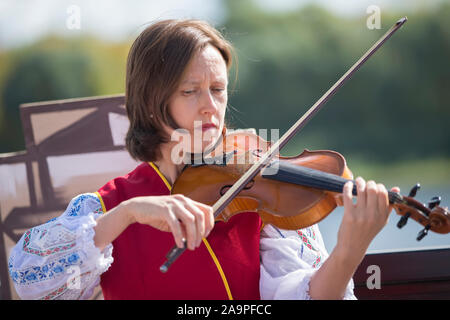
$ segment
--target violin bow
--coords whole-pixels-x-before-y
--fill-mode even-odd
[[[213,206],[214,217],[216,218],[242,190],[270,161],[308,122],[322,109],[325,104],[351,77],[395,32],[407,21],[407,17],[403,17],[396,22],[378,41],[374,43],[358,61],[327,91],[316,102],[278,141],[271,145],[269,150],[258,159],[233,185]],[[160,267],[160,271],[164,273],[167,272],[170,266],[186,249],[186,244],[182,249],[175,245],[166,256],[166,262]]]

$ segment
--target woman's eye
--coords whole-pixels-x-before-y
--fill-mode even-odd
[[[216,92],[222,92],[226,89],[222,88],[213,88],[212,90]]]
[[[184,90],[181,92],[185,95],[189,95],[195,92],[195,90]]]

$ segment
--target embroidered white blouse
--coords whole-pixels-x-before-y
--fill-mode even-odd
[[[12,250],[8,262],[9,272],[19,296],[23,299],[87,299],[92,296],[95,287],[99,285],[101,274],[106,271],[113,262],[112,251],[114,246],[110,244],[101,252],[94,244],[94,239],[96,220],[103,212],[100,200],[95,193],[84,193],[73,198],[62,215],[27,231]],[[295,231],[282,230],[266,224],[261,233],[260,246],[260,291],[261,299],[309,299],[309,281],[316,270],[321,266],[328,256],[321,234],[317,225]],[[349,280],[344,299],[356,299],[353,293],[353,280]]]

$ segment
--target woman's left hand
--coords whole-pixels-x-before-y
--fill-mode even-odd
[[[389,215],[393,208],[389,202],[388,193],[384,185],[371,180],[366,182],[363,178],[359,177],[355,180],[357,188],[356,204],[353,203],[353,197],[352,193],[353,183],[350,181],[345,184],[343,192],[344,214],[338,234],[338,239],[337,246],[345,256],[362,258],[373,239],[382,229],[387,224]],[[399,187],[395,187],[390,190],[396,192],[400,192]]]

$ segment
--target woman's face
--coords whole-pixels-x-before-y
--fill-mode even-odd
[[[183,150],[185,151],[198,153],[203,151],[207,147],[212,145],[221,135],[224,124],[224,119],[227,103],[227,91],[228,79],[226,63],[217,48],[211,45],[208,45],[197,53],[194,56],[186,68],[181,80],[179,86],[172,95],[169,101],[169,112],[177,124],[182,128],[186,130],[184,135],[190,134],[190,150]],[[180,141],[176,137],[175,141]],[[180,134],[178,130],[176,134]]]

